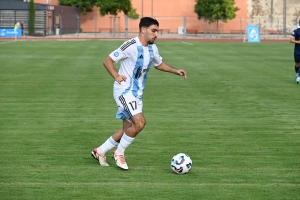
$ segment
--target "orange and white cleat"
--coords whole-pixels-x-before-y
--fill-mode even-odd
[[[128,167],[126,162],[125,159],[124,155],[118,155],[116,154],[116,150],[115,150],[112,155],[112,157],[115,161],[117,165],[118,166],[123,169],[126,170],[128,170]]]
[[[97,152],[97,148],[94,148],[92,152],[91,153],[92,157],[93,157],[98,160],[100,165],[103,166],[109,166],[109,165],[106,161],[106,156],[104,156],[100,154]]]

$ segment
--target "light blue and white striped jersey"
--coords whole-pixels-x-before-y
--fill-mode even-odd
[[[159,66],[162,62],[162,58],[159,54],[158,47],[154,44],[149,45],[145,48],[140,42],[138,37],[134,38],[129,40],[123,43],[119,48],[112,52],[109,56],[116,62],[120,61],[120,68],[118,73],[127,77],[126,82],[123,81],[121,84],[115,81],[114,86],[114,96],[115,98],[130,92],[136,97],[141,99],[147,78],[148,72],[153,63],[154,66]]]

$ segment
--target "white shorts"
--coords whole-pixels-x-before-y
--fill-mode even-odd
[[[116,114],[116,118],[121,119],[129,119],[133,116],[139,113],[142,113],[142,109],[143,105],[142,100],[141,100],[138,98],[129,93],[125,94],[118,97],[115,97],[115,100],[118,107],[118,110]]]

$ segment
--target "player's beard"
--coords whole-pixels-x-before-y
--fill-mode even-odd
[[[153,39],[148,41],[148,44],[154,44],[154,43],[156,39],[156,37],[154,38]]]

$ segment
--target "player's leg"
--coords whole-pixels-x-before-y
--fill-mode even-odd
[[[131,124],[132,125],[128,127],[123,134],[119,144],[117,148],[114,152],[112,157],[113,157],[117,165],[121,168],[127,170],[128,168],[128,166],[125,160],[124,154],[126,149],[129,147],[134,140],[137,134],[144,128],[145,124],[145,119],[143,114],[142,113],[138,113],[130,118]]]
[[[131,126],[131,122],[127,120],[123,120],[123,127],[115,132],[111,137],[106,140],[98,149],[100,151],[97,151],[103,155],[105,155],[106,152],[114,148],[115,147],[117,147],[123,135],[125,130]]]
[[[300,63],[296,63],[295,65],[296,79],[296,83],[299,84],[300,82]]]
[[[126,128],[123,134],[117,149],[116,150],[116,154],[119,155],[124,155],[125,149],[131,144],[138,133],[144,128],[145,124],[145,119],[143,113],[140,113],[135,115],[130,118],[131,123],[131,127],[130,125],[127,129]]]
[[[94,158],[98,160],[101,166],[109,166],[106,161],[105,153],[118,146],[119,143],[124,132],[127,128],[131,126],[131,124],[129,121],[125,120],[123,120],[123,127],[115,132],[112,136],[107,139],[102,145],[97,148],[94,149],[91,153]]]
[[[296,80],[297,85],[300,81],[300,52],[295,51],[294,54],[295,65],[296,79]]]
[[[115,159],[117,165],[123,169],[128,169],[128,167],[125,161],[124,156],[125,151],[131,144],[134,140],[137,134],[144,128],[146,121],[142,112],[142,108],[143,106],[142,101],[138,99],[131,94],[125,94],[127,95],[123,95],[116,99],[116,101],[119,107],[119,112],[118,110],[117,116],[127,119],[129,119],[131,123],[124,131],[119,144],[117,148],[113,154],[113,158]]]
[[[117,142],[118,143],[119,143],[122,137],[122,136],[126,129],[130,127],[131,125],[131,124],[130,120],[123,120],[123,127],[119,130],[115,132],[112,136],[113,140]]]

